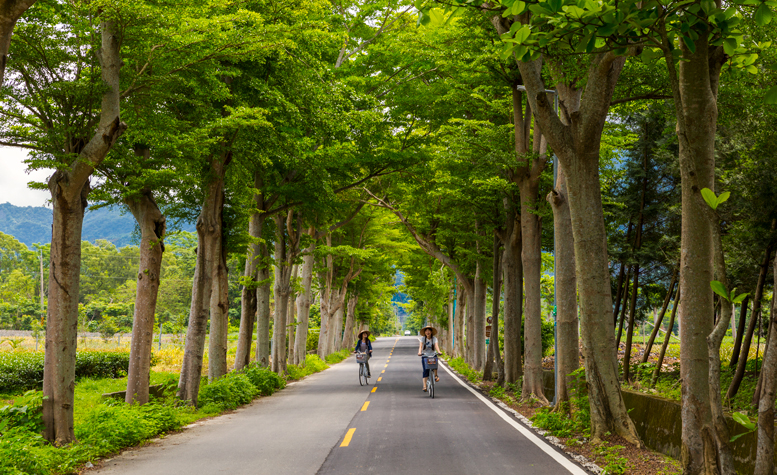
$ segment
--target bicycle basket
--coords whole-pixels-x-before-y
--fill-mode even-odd
[[[367,360],[367,353],[356,353],[356,361],[359,363],[365,363]]]
[[[432,369],[437,369],[438,367],[438,360],[436,356],[434,357],[428,357],[426,358],[426,362],[427,368]]]

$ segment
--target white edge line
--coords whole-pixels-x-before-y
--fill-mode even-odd
[[[461,385],[472,393],[488,407],[496,413],[506,422],[521,433],[525,437],[533,443],[571,473],[577,475],[588,475],[588,473],[573,463],[568,459],[562,455],[554,448],[537,436],[532,432],[511,418],[503,411],[477,391],[465,383],[459,378],[445,365],[441,365],[446,371],[451,376]]]

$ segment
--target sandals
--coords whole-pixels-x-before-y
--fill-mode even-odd
[[[423,389],[423,392],[427,392],[427,388],[425,386]]]
[[[437,376],[435,376],[435,382],[439,382],[439,377]]]

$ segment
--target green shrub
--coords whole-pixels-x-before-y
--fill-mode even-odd
[[[23,428],[34,433],[39,433],[43,431],[42,412],[43,394],[39,391],[30,390],[12,404],[0,408],[0,436],[14,428]]]
[[[272,395],[275,391],[285,387],[285,380],[277,374],[266,368],[263,368],[255,364],[253,364],[242,371],[249,380],[258,390],[262,396],[267,396]]]
[[[548,431],[553,435],[557,437],[569,437],[578,430],[578,424],[576,419],[563,412],[555,412],[550,408],[544,407],[539,409],[531,419],[535,426]]]
[[[47,474],[51,472],[55,451],[51,446],[47,446],[42,436],[23,427],[16,427],[0,435],[0,473],[12,475],[31,474]]]
[[[325,362],[328,364],[335,364],[340,362],[347,358],[350,355],[351,351],[350,349],[343,349],[343,350],[330,354],[325,357]]]
[[[291,365],[287,366],[287,380],[299,380],[311,374],[322,371],[328,368],[328,366],[321,358],[314,354],[306,355],[305,366]]]
[[[141,406],[121,404],[111,406],[107,405],[100,406],[86,416],[83,423],[77,426],[75,434],[80,443],[81,447],[89,456],[95,457],[99,455],[116,451],[124,447],[135,445],[155,435],[177,429],[181,426],[176,416],[176,409],[170,406],[149,403]]]
[[[111,399],[89,411],[82,423],[76,425],[75,434],[78,441],[68,446],[60,448],[46,444],[37,429],[42,424],[40,411],[35,411],[33,424],[17,426],[0,433],[0,474],[31,474],[74,473],[77,466],[89,460],[115,452],[124,447],[135,445],[153,436],[179,428],[182,424],[180,415],[189,409],[151,403],[142,406],[122,404]],[[22,402],[37,405],[43,400],[39,393],[34,393],[16,402],[15,406],[19,406]]]
[[[0,393],[4,393],[42,388],[44,356],[43,352],[0,352]],[[75,375],[77,380],[85,377],[94,378],[118,378],[126,376],[129,365],[129,352],[120,351],[78,351],[76,357]],[[151,367],[157,363],[152,355],[152,357]]]
[[[234,409],[244,404],[251,402],[255,397],[259,395],[259,390],[243,372],[234,372],[226,375],[200,389],[198,400],[198,404],[202,407],[212,404],[218,405],[221,409]]]
[[[449,360],[448,363],[450,367],[451,367],[459,373],[466,377],[469,381],[474,383],[482,379],[482,373],[472,370],[466,363],[462,357],[458,357]]]

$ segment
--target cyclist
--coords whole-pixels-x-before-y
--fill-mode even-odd
[[[354,351],[357,352],[367,353],[366,357],[365,362],[367,373],[367,377],[370,378],[370,368],[368,362],[371,356],[372,352],[372,348],[371,343],[369,339],[370,331],[366,330],[360,332],[358,336],[359,341],[357,343]]]
[[[430,371],[427,366],[426,362],[426,358],[435,355],[440,352],[438,341],[436,337],[437,331],[433,326],[427,326],[421,329],[421,332],[423,336],[419,341],[418,356],[422,356],[423,378],[423,391],[427,392],[427,382],[430,375]],[[435,382],[439,381],[439,378],[437,374],[437,369],[434,369]]]

